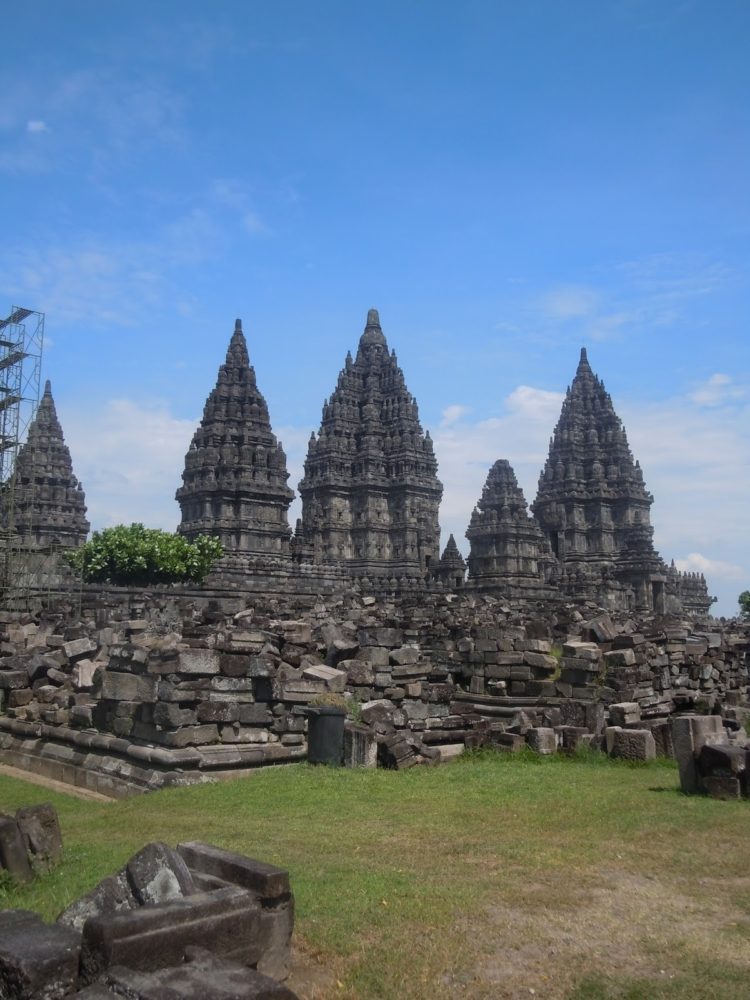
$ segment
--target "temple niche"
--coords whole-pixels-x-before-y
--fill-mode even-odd
[[[287,484],[288,476],[285,452],[271,430],[267,404],[257,386],[254,369],[250,364],[241,322],[237,319],[224,364],[219,369],[217,383],[206,402],[201,422],[194,435],[185,459],[182,486],[175,492],[182,516],[178,531],[191,540],[203,533],[219,537],[227,555],[248,555],[290,558],[291,532],[286,515],[294,494]]]
[[[11,501],[9,492],[4,490],[2,498],[2,516],[4,524],[12,527],[21,544],[30,548],[49,549],[74,549],[84,544],[90,528],[86,515],[85,493],[73,472],[70,451],[65,443],[62,429],[51,392],[51,384],[47,380],[42,398],[28,430],[27,440],[19,450],[15,466],[15,483],[12,502],[13,510],[9,509]]]
[[[438,507],[442,494],[431,437],[420,426],[417,404],[407,388],[395,352],[389,352],[376,309],[370,309],[355,359],[348,353],[333,393],[324,405],[319,433],[311,435],[301,483],[302,513],[294,540],[295,557],[302,562],[345,565],[353,577],[423,578],[439,559]]]
[[[474,588],[491,590],[510,598],[543,598],[555,595],[555,588],[549,585],[554,561],[547,541],[538,524],[528,513],[526,501],[508,460],[497,460],[490,470],[481,496],[473,512],[466,536],[470,542],[469,569],[469,582]]]

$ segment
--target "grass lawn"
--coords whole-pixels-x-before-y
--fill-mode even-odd
[[[680,795],[676,767],[665,762],[636,767],[592,755],[573,760],[483,752],[436,768],[415,768],[406,772],[333,770],[302,765],[265,770],[250,778],[180,790],[167,790],[112,803],[85,802],[0,775],[0,811],[46,800],[58,807],[66,853],[58,870],[19,890],[0,882],[0,906],[33,908],[49,919],[148,841],[206,840],[289,868],[297,901],[296,940],[301,962],[294,985],[304,997],[393,998],[566,998],[570,1000],[656,1000],[660,998],[746,1000],[750,993],[750,873],[748,869],[750,803],[721,802]],[[299,976],[308,977],[314,985],[301,988]]]

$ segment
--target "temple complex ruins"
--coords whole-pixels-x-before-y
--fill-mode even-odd
[[[603,382],[593,373],[584,348],[566,395],[530,512],[509,462],[501,458],[494,463],[468,525],[469,557],[465,562],[452,535],[441,557],[438,513],[442,492],[431,436],[420,424],[417,404],[382,330],[377,310],[371,308],[354,358],[348,353],[332,395],[324,402],[320,429],[311,435],[299,489],[303,511],[292,536],[287,514],[294,495],[289,487],[286,456],[272,429],[267,405],[257,383],[239,318],[186,457],[182,484],[175,495],[181,509],[179,532],[191,540],[205,533],[220,538],[226,553],[209,580],[211,587],[249,592],[269,590],[290,594],[347,591],[353,584],[363,591],[465,590],[497,595],[517,603],[563,599],[619,611],[706,614],[712,602],[704,578],[666,565],[654,547],[649,513],[653,500]],[[17,531],[32,546],[78,547],[88,532],[83,491],[74,475],[48,384],[17,465],[14,517]]]

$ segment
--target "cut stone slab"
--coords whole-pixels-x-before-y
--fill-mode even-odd
[[[640,705],[635,702],[622,702],[609,705],[609,712],[610,718],[612,726],[623,726],[640,721],[641,717]]]
[[[557,739],[554,729],[546,727],[530,727],[525,734],[526,742],[530,748],[541,755],[550,755],[555,753],[557,749]]]
[[[49,802],[34,806],[24,807],[16,811],[16,819],[26,850],[31,857],[32,865],[44,870],[54,865],[60,858],[63,846],[62,837],[56,810]]]
[[[0,868],[8,871],[12,878],[20,882],[25,882],[30,880],[32,876],[32,870],[23,837],[17,821],[15,817],[0,814]]]
[[[36,914],[19,910],[0,911],[0,996],[5,1000],[61,1000],[75,993],[77,983],[81,940],[80,934],[71,928],[45,924]]]
[[[311,665],[304,668],[302,674],[304,679],[312,681],[322,681],[330,691],[340,693],[345,690],[347,676],[346,671],[339,670],[334,667],[322,665]]]
[[[154,906],[143,906],[133,910],[89,918],[84,926],[81,956],[81,979],[86,984],[90,984],[105,970],[114,965],[122,965],[140,971],[151,971],[183,961],[186,948],[192,945],[207,947],[217,955],[255,966],[261,957],[260,930],[260,907],[252,894],[236,887],[227,887]]]
[[[109,995],[125,997],[131,1000],[205,1000],[209,997],[213,1000],[297,1000],[297,995],[287,988],[266,975],[235,962],[219,959],[204,948],[187,948],[187,962],[150,973],[144,973],[117,967],[105,975],[103,983],[111,991]]]
[[[611,741],[607,737],[607,745],[611,757],[633,761],[645,761],[655,759],[656,755],[656,747],[652,733],[648,730],[614,728]]]

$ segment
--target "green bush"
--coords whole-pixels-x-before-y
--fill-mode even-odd
[[[179,535],[145,527],[137,522],[129,526],[121,525],[94,533],[90,541],[69,556],[70,565],[82,575],[85,582],[100,582],[122,585],[142,586],[180,582],[201,583],[215,562],[224,552],[218,537],[200,536],[192,543]]]
[[[746,590],[739,595],[738,601],[740,608],[740,617],[745,620],[750,620],[750,591]]]

